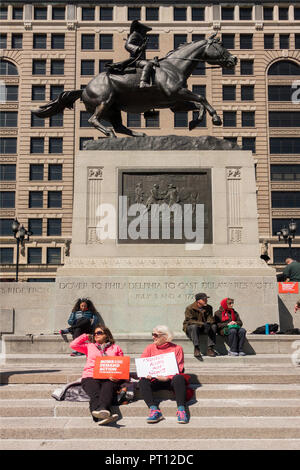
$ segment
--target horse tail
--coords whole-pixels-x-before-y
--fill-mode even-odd
[[[74,102],[82,96],[83,90],[75,90],[62,92],[56,99],[49,102],[41,106],[35,110],[32,110],[32,113],[36,116],[42,118],[47,118],[63,112],[65,108],[72,109]]]

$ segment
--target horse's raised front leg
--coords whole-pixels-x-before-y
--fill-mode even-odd
[[[100,123],[99,119],[104,118],[103,114],[106,108],[106,103],[100,103],[96,108],[93,115],[89,118],[88,122],[94,126],[94,127],[105,135],[109,137],[116,137],[116,136],[113,130],[106,127],[102,124]]]
[[[213,124],[218,126],[222,125],[222,121],[220,117],[215,110],[206,99],[206,98],[200,95],[198,95],[192,92],[186,88],[185,88],[178,91],[178,98],[181,100],[185,100],[197,102],[202,104],[204,107],[212,117],[212,120]]]
[[[121,112],[119,111],[115,111],[115,112],[111,114],[109,119],[112,124],[115,131],[115,132],[127,135],[134,137],[142,137],[146,136],[146,134],[141,132],[132,131],[132,130],[123,125],[122,120]]]

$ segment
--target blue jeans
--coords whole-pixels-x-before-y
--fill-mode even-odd
[[[246,330],[243,328],[235,329],[237,328],[231,328],[227,337],[228,339],[228,344],[230,348],[230,351],[235,352],[240,352],[243,350],[244,342],[245,342]]]

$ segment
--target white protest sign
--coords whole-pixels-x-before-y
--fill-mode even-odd
[[[178,374],[178,366],[174,352],[170,352],[172,353],[168,353],[155,356],[135,359],[137,373],[138,377],[145,377],[150,376],[154,377],[161,376],[167,376],[174,375]]]

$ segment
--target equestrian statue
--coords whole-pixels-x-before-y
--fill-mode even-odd
[[[143,113],[147,116],[157,109],[170,108],[173,112],[182,111],[195,111],[193,120],[189,122],[189,130],[194,129],[203,118],[205,109],[209,114],[214,125],[222,125],[222,120],[215,110],[204,97],[188,90],[187,85],[187,79],[200,62],[206,62],[211,65],[226,68],[234,68],[238,60],[221,43],[220,38],[216,38],[217,33],[213,34],[207,39],[186,43],[171,51],[165,57],[146,60],[145,53],[147,42],[147,34],[150,28],[136,20],[131,23],[130,34],[126,42],[125,48],[130,52],[130,58],[122,62],[114,64],[108,64],[107,69],[91,80],[84,89],[63,92],[54,100],[31,112],[41,118],[47,118],[62,112],[65,108],[72,109],[75,101],[81,98],[90,114],[89,123],[105,135],[111,137],[116,137],[115,132],[135,137],[145,136],[145,134],[131,130],[122,123],[121,111],[132,113]],[[107,121],[112,127],[104,125],[103,120]]]

